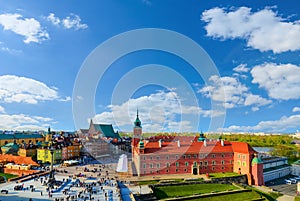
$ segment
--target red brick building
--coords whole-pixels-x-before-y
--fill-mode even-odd
[[[138,114],[134,123],[134,134],[132,142],[132,157],[137,176],[150,175],[173,174],[192,174],[196,175],[201,174],[219,172],[234,172],[247,175],[249,185],[263,185],[263,169],[261,161],[256,157],[256,153],[249,144],[242,142],[232,142],[220,140],[207,140],[201,132],[200,137],[184,136],[157,136],[144,139],[142,137],[142,130],[141,123]]]

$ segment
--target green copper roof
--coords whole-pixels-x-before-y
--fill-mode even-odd
[[[94,124],[95,130],[100,131],[103,133],[104,137],[111,138],[116,138],[120,139],[120,134],[119,136],[118,132],[114,132],[113,128],[111,124],[105,125],[107,124]]]
[[[256,157],[255,156],[252,160],[251,164],[253,165],[256,164],[261,164],[262,162],[262,160],[260,158]]]
[[[138,111],[137,109],[137,114],[136,119],[134,123],[135,126],[137,127],[141,127],[141,121],[139,119]]]
[[[144,142],[141,140],[139,143],[139,148],[144,148]]]
[[[0,138],[1,140],[10,139],[20,139],[35,138],[43,138],[43,135],[39,134],[0,134]]]

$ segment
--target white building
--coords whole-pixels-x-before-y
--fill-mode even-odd
[[[296,176],[300,176],[300,160],[299,160],[295,162],[294,162],[291,167],[292,171],[291,170],[291,174]]]
[[[283,177],[288,175],[291,174],[291,167],[292,166],[288,165],[288,161],[286,157],[264,157],[266,158],[262,158],[263,163],[264,181],[266,182]],[[300,166],[298,167],[300,168]],[[298,170],[300,171],[300,169]]]

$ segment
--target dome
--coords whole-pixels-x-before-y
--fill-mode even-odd
[[[251,164],[253,165],[257,164],[261,164],[262,162],[263,161],[259,158],[255,156],[252,160]]]

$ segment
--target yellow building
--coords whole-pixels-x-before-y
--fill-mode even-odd
[[[19,148],[19,150],[18,155],[21,156],[27,157],[29,156],[31,157],[37,155],[37,149],[35,148]]]
[[[42,162],[43,163],[47,163],[47,162],[51,163],[51,156],[50,149],[39,148],[38,150],[37,148],[37,160]],[[61,161],[62,159],[62,150],[60,149],[55,149],[53,153],[53,159],[54,163],[57,163]]]
[[[9,143],[13,143],[14,142],[17,144],[21,144],[25,143],[28,144],[32,143],[43,142],[45,139],[43,135],[41,134],[29,134],[17,133],[15,134],[0,134],[0,146],[3,146]]]

